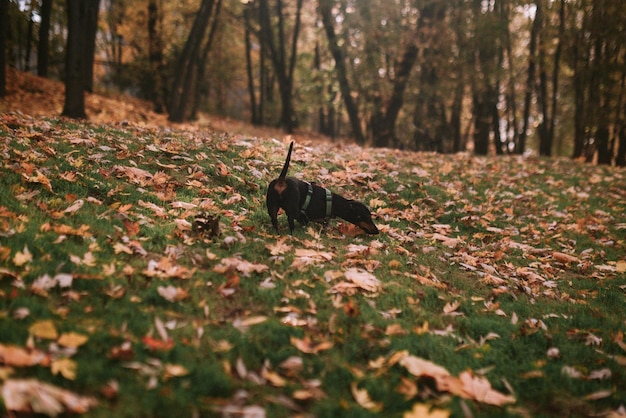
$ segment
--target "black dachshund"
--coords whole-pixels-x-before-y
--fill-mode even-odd
[[[277,216],[280,207],[285,210],[288,220],[290,230],[292,234],[295,226],[295,220],[304,225],[311,220],[318,220],[335,217],[339,217],[359,227],[369,234],[378,234],[379,230],[373,222],[368,208],[363,204],[354,200],[347,199],[313,183],[302,181],[292,177],[287,177],[287,173],[294,143],[291,142],[284,166],[279,177],[269,184],[266,196],[267,209],[274,227],[278,232],[278,223]]]

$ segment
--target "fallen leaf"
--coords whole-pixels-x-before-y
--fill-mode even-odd
[[[291,337],[290,340],[291,344],[295,346],[299,350],[304,353],[309,354],[316,354],[322,351],[329,350],[334,346],[333,342],[329,341],[325,341],[318,343],[314,343],[307,335],[303,339],[299,339],[295,337]]]
[[[190,295],[188,291],[182,288],[169,285],[170,286],[159,286],[157,289],[158,294],[170,302],[174,302],[181,301],[188,298]]]
[[[16,367],[26,367],[38,365],[42,365],[47,366],[49,363],[49,358],[48,354],[36,349],[27,349],[12,345],[5,345],[0,343],[0,361],[4,364]]]
[[[450,415],[450,411],[436,408],[432,408],[426,404],[416,403],[413,407],[411,411],[406,412],[403,414],[403,418],[448,418]]]
[[[362,389],[358,388],[357,383],[353,382],[351,385],[351,391],[354,398],[357,403],[362,407],[369,410],[374,412],[378,412],[382,410],[383,404],[379,402],[375,402],[370,398],[369,394],[366,389]]]
[[[23,251],[18,251],[13,258],[13,263],[16,267],[20,267],[32,261],[33,257],[29,250],[27,246],[25,244]]]
[[[146,347],[152,350],[159,351],[168,351],[174,347],[174,342],[171,338],[165,341],[146,336],[142,338],[142,342],[146,345]]]
[[[72,332],[68,332],[70,333],[65,333],[61,334],[61,335],[57,341],[58,344],[62,346],[71,348],[75,348],[79,347],[83,345],[88,341],[88,337],[84,335]]]
[[[486,403],[491,405],[500,406],[511,403],[515,403],[516,401],[515,397],[511,395],[506,395],[493,389],[490,383],[486,378],[478,376],[474,376],[471,371],[465,371],[460,374],[459,378],[463,386],[463,390],[468,397],[482,403]]]
[[[364,270],[356,268],[352,268],[347,270],[344,274],[347,279],[361,288],[367,291],[374,293],[378,292],[382,289],[381,282],[372,274]]]
[[[58,337],[58,333],[54,324],[52,320],[46,320],[33,323],[29,328],[29,333],[35,337],[46,339],[56,340]]]
[[[68,358],[63,358],[55,360],[51,363],[51,371],[53,375],[61,374],[65,378],[69,380],[76,380],[76,372],[77,366],[76,362]]]
[[[284,378],[283,378],[277,373],[264,367],[262,370],[261,375],[264,379],[268,381],[272,386],[277,387],[282,387],[286,386],[287,382]]]
[[[65,209],[64,213],[72,214],[75,213],[82,208],[84,204],[84,200],[80,199],[78,199],[70,206],[66,209]]]
[[[85,397],[49,384],[40,382],[34,379],[9,379],[4,382],[1,392],[5,407],[7,411],[43,414],[55,417],[60,414],[65,412],[77,414],[83,414],[93,407],[97,405],[97,399],[90,397]]]
[[[400,365],[406,368],[408,372],[417,377],[427,376],[434,378],[445,376],[449,376],[450,374],[446,369],[427,360],[411,355],[407,355],[399,361]]]
[[[266,244],[266,249],[270,250],[269,251],[272,256],[277,256],[282,255],[292,250],[293,247],[291,245],[285,244],[285,240],[288,238],[284,237],[272,244]]]
[[[556,251],[552,253],[552,257],[557,261],[564,263],[575,263],[580,262],[579,258],[576,257],[571,255]]]
[[[164,380],[168,380],[169,378],[176,377],[180,377],[185,376],[189,374],[189,372],[184,366],[175,364],[165,364],[164,367]]]

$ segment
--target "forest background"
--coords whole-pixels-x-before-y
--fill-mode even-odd
[[[66,81],[65,115],[85,118],[83,91],[121,91],[151,101],[156,111],[166,113],[173,123],[194,120],[200,111],[250,121],[257,125],[279,126],[287,132],[302,129],[317,131],[332,138],[351,137],[359,144],[448,153],[470,150],[477,154],[516,154],[563,155],[601,164],[626,165],[626,10],[621,1],[605,0],[229,0],[182,0],[174,2],[159,0],[0,0],[0,94],[6,94],[6,66]]]

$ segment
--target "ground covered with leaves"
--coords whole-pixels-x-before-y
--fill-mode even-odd
[[[0,398],[6,411],[55,415],[71,412],[91,416],[357,417],[494,416],[626,416],[625,296],[626,292],[626,171],[559,160],[446,156],[362,148],[297,138],[290,173],[367,203],[382,234],[372,237],[339,220],[299,226],[291,237],[283,214],[280,235],[272,229],[265,207],[265,187],[280,171],[290,137],[262,137],[209,130],[164,128],[131,122],[101,124],[8,112],[0,117]]]

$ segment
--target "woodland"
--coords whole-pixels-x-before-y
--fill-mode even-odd
[[[544,156],[559,155],[601,164],[626,165],[626,9],[620,1],[598,0],[316,0],[191,0],[168,2],[160,0],[16,1],[2,0],[2,70],[9,66],[65,81],[67,87],[64,114],[85,118],[82,90],[121,91],[151,101],[157,112],[166,113],[171,122],[193,121],[203,112],[249,121],[257,125],[277,126],[289,133],[299,129],[318,132],[331,138],[352,137],[357,144],[446,153],[470,150],[478,155],[531,153]]]
[[[624,167],[624,13],[619,1],[333,0],[66,0],[0,1],[0,307],[0,416],[318,418],[626,417],[626,171]],[[277,229],[268,215],[265,192],[279,174],[293,143],[289,174],[366,205],[379,232],[376,236],[339,217],[297,224],[290,234],[287,216],[279,212]]]

